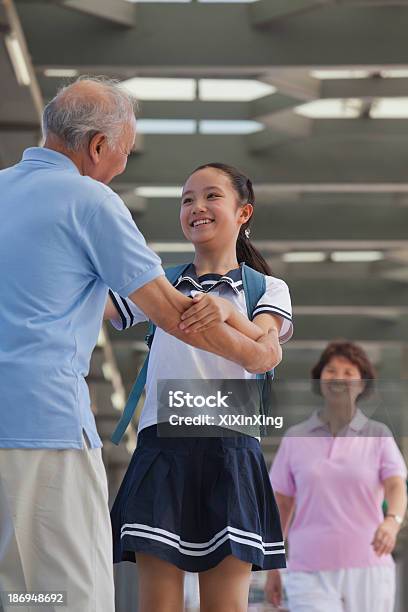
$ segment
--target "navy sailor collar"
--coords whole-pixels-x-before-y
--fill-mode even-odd
[[[179,277],[174,285],[176,287],[183,282],[188,282],[196,289],[203,292],[208,292],[217,285],[223,283],[229,285],[235,293],[239,294],[243,289],[241,265],[237,268],[231,270],[223,275],[210,273],[198,277],[193,263],[191,263],[185,271]]]

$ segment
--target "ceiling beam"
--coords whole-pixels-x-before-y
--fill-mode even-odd
[[[325,79],[321,81],[321,85],[320,98],[377,98],[400,97],[408,97],[408,78],[385,78],[373,76],[369,78],[347,79]]]
[[[169,4],[139,3],[137,27],[127,30],[111,27],[106,23],[75,11],[68,12],[55,4],[18,1],[19,10],[34,62],[39,67],[56,66],[75,67],[88,72],[127,68],[133,75],[140,74],[205,75],[239,74],[266,75],[273,67],[321,67],[370,66],[374,71],[383,66],[406,64],[405,44],[408,27],[408,7],[383,6],[377,7],[350,6],[339,3],[322,10],[296,15],[285,22],[285,27],[271,35],[266,31],[255,28],[251,22],[248,5],[240,3],[213,5],[209,3]],[[211,32],[211,45],[198,44],[204,32]]]
[[[282,68],[278,67],[274,67],[269,69],[266,74],[261,74],[259,78],[264,82],[274,86],[281,94],[304,101],[312,100],[319,97],[320,93],[320,81],[314,77],[310,75],[310,71],[306,68],[286,67]]]
[[[288,3],[287,0],[259,0],[250,7],[253,24],[259,27],[269,27],[278,24],[280,25],[282,21],[297,15],[334,5],[337,0],[292,0]],[[392,6],[396,7],[407,6],[408,0],[340,0],[341,4],[367,7]]]
[[[382,140],[397,137],[405,140],[408,136],[408,119],[383,119],[358,118],[354,119],[318,119],[313,122],[313,133],[316,135],[335,135],[337,139],[352,139],[356,141],[364,139],[368,139],[370,143],[377,142],[375,143],[380,144]]]
[[[407,241],[408,207],[391,207],[386,204],[369,207],[365,205],[350,204],[337,207],[324,204],[318,204],[305,206],[283,202],[269,205],[257,205],[252,232],[253,239],[257,241],[309,241],[309,248],[313,245],[313,241],[340,241],[344,240],[365,241]],[[180,228],[179,215],[180,202],[176,199],[149,199],[143,214],[135,217],[137,224],[150,242],[160,242],[183,241],[183,235]]]
[[[304,103],[303,100],[277,92],[257,99],[252,102],[250,106],[250,114],[252,118],[256,118],[258,120],[267,122],[269,118],[277,113],[291,109]]]
[[[319,307],[348,306],[354,309],[357,315],[359,307],[373,307],[377,308],[396,307],[408,310],[408,284],[383,280],[373,275],[369,277],[353,278],[352,263],[345,266],[349,271],[349,279],[339,279],[334,276],[330,279],[314,278],[309,278],[305,275],[304,279],[292,279],[289,269],[287,279],[289,283],[293,302],[298,306]],[[314,264],[317,269],[319,264]]]
[[[239,120],[256,118],[251,115],[252,106],[250,102],[234,101],[204,101],[200,100],[190,101],[152,101],[146,100],[140,102],[140,117],[152,119],[179,119],[208,120]]]
[[[328,0],[290,0],[290,3],[286,0],[259,0],[250,7],[252,23],[258,27],[267,27],[272,25],[281,20],[313,10],[319,9],[328,4]]]
[[[408,187],[408,177],[406,163],[408,156],[408,135],[402,124],[391,126],[388,134],[376,129],[371,132],[368,127],[363,134],[363,127],[356,121],[357,134],[353,134],[353,125],[338,120],[326,123],[322,134],[287,142],[287,135],[279,135],[283,142],[261,155],[252,153],[250,149],[251,141],[246,136],[230,135],[145,135],[143,152],[137,156],[132,156],[129,160],[126,172],[115,181],[117,188],[126,188],[135,185],[181,185],[189,171],[200,164],[215,160],[226,161],[244,169],[255,183],[274,185],[277,191],[378,191],[406,191]],[[259,137],[264,137],[261,131]]]
[[[274,114],[294,107],[303,103],[303,99],[298,97],[290,96],[278,92],[250,101],[206,101],[197,99],[192,101],[174,100],[143,100],[139,101],[140,109],[139,114],[141,118],[158,119],[228,120],[252,119],[262,121]],[[54,96],[61,85],[66,84],[66,80],[39,75],[39,81],[44,99],[49,100]]]
[[[143,100],[139,101],[140,110],[138,114],[141,118],[158,119],[174,119],[213,120],[255,120],[267,122],[274,114],[290,109],[303,103],[301,100],[288,96],[276,93],[249,102],[241,101],[209,101],[197,100],[191,101],[175,100]],[[43,94],[46,99],[52,98],[62,83],[60,80],[52,78],[42,78],[41,83]]]
[[[298,135],[289,135],[282,131],[271,128],[257,132],[248,136],[247,140],[247,144],[249,152],[255,154],[266,152],[288,142],[291,138],[294,139]]]
[[[134,27],[136,24],[136,4],[128,2],[125,0],[47,0],[66,8],[71,9],[101,20],[106,21],[112,24],[127,27]],[[36,0],[31,0],[35,2]]]

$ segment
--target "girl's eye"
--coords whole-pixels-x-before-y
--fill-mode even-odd
[[[209,193],[207,197],[210,198],[221,197],[218,194],[214,193]]]
[[[185,199],[184,199],[182,203],[184,204],[182,205],[188,204],[192,202],[192,199],[191,198],[187,198]]]

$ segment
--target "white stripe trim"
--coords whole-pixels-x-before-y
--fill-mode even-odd
[[[188,276],[183,276],[178,278],[178,282],[173,286],[177,287],[182,281],[190,281],[198,290],[202,289],[204,285],[210,285],[213,287],[226,281],[233,289],[237,289],[243,284],[242,280],[234,281],[229,277],[222,277],[219,279],[211,279],[202,281],[201,283],[192,278]]]
[[[281,310],[283,309],[278,309],[277,307],[273,307],[266,305],[258,305],[254,311],[253,316],[254,316],[260,311],[274,312],[282,317],[288,319],[286,320],[292,321],[292,317],[288,314],[284,313],[286,312]]]
[[[200,543],[183,541],[178,535],[163,529],[142,524],[136,523],[131,524],[124,524],[121,530],[123,538],[124,533],[131,535],[138,535],[146,532],[137,530],[145,530],[152,538],[155,533],[158,537],[163,536],[166,540],[170,540],[174,544],[191,548],[206,548],[210,547],[221,537],[228,533],[239,535],[248,539],[242,541],[242,538],[236,539],[236,536],[231,535],[231,539],[235,539],[242,542],[251,544],[262,549],[279,546],[284,547],[284,541],[272,543],[264,543],[260,535],[252,532],[249,532],[228,526],[216,534],[209,541]],[[251,539],[259,540],[257,542],[252,542]],[[274,550],[269,553],[272,554]]]
[[[124,321],[125,319],[125,324],[126,326],[121,328],[124,330],[127,329],[132,325],[130,325],[131,321],[129,314],[126,309],[122,302],[121,297],[118,293],[112,291],[112,293],[115,299],[114,305],[117,310],[119,310],[118,314],[123,316]],[[121,322],[123,327],[123,324],[122,318]]]
[[[140,537],[159,541],[172,547],[177,549],[182,554],[190,556],[204,556],[213,552],[229,539],[242,544],[260,549],[264,555],[275,554],[285,554],[285,548],[271,551],[265,551],[264,547],[256,542],[234,536],[229,533],[227,533],[207,550],[183,550],[181,543],[175,541],[165,537],[143,531],[130,531],[124,530],[121,535],[121,539],[126,535],[134,537]]]
[[[124,329],[129,329],[132,325],[131,317],[123,304],[120,299],[117,298],[118,303],[121,309],[121,311],[126,320],[126,328]],[[130,309],[130,307],[129,303],[127,299],[128,298],[121,298],[125,301],[126,301]]]
[[[284,545],[284,542],[268,543],[264,543],[261,536],[258,534],[239,529],[231,526],[227,526],[213,536],[211,540],[203,543],[183,542],[183,544],[193,547],[195,546],[200,547],[211,545],[215,540],[227,531],[246,537],[255,539],[261,542],[265,546],[273,546]],[[122,530],[129,528],[138,529],[145,529],[152,532],[159,533],[174,539],[180,542],[180,536],[172,532],[160,528],[138,523],[128,524],[129,523],[122,525]]]
[[[192,278],[188,276],[182,276],[181,278],[180,276],[177,282],[174,286],[176,287],[183,281],[189,281],[198,289],[202,288],[200,287],[202,286],[198,283]]]

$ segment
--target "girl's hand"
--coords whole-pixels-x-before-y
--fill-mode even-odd
[[[396,538],[399,530],[399,526],[393,518],[389,517],[384,519],[384,521],[380,524],[375,533],[372,543],[373,548],[378,557],[385,554],[390,554],[394,549],[396,542]]]
[[[192,300],[193,305],[184,312],[181,317],[182,321],[178,327],[187,333],[192,333],[205,330],[218,324],[227,321],[231,314],[233,306],[227,299],[202,293],[196,295]]]
[[[266,582],[264,588],[266,600],[274,606],[274,607],[279,608],[281,604],[282,600],[282,582],[281,575],[279,570],[269,570],[267,576]]]

